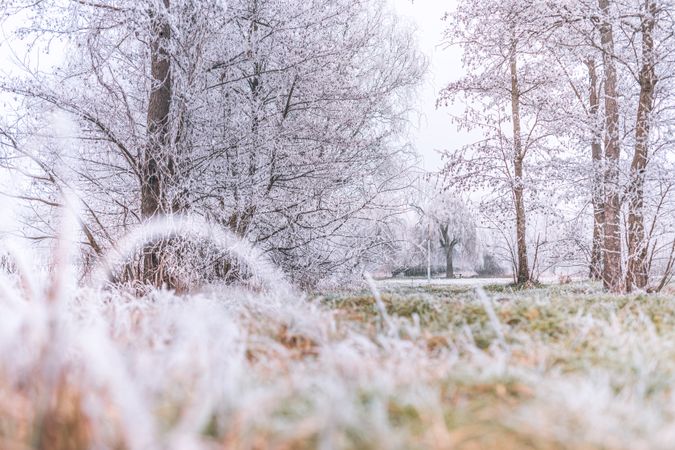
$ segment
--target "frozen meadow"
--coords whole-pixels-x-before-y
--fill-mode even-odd
[[[673,385],[675,374],[675,311],[673,290],[658,296],[607,296],[594,284],[580,283],[515,291],[503,284],[474,286],[458,283],[431,285],[371,281],[363,291],[304,293],[285,285],[281,278],[268,287],[215,286],[187,296],[159,290],[140,298],[118,289],[76,286],[65,266],[43,281],[19,265],[15,274],[2,276],[0,301],[0,447],[6,449],[209,449],[226,448],[249,449],[398,449],[419,448],[668,449],[675,438]]]

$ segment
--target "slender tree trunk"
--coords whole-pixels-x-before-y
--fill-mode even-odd
[[[590,279],[599,281],[602,277],[602,259],[604,216],[602,170],[603,161],[601,137],[601,131],[596,129],[598,126],[598,116],[600,108],[600,100],[597,71],[595,61],[591,59],[586,62],[589,74],[590,88],[589,95],[590,113],[594,128],[591,146],[592,166],[592,198],[594,223],[593,228],[593,235],[590,266]]]
[[[621,240],[620,217],[621,207],[619,177],[620,144],[619,125],[619,115],[617,85],[617,73],[614,58],[614,41],[613,28],[610,22],[610,0],[597,0],[603,16],[600,31],[603,53],[604,75],[605,119],[605,160],[604,187],[605,191],[604,214],[603,280],[605,288],[612,292],[622,292],[624,288],[622,279]]]
[[[524,198],[523,171],[523,167],[524,153],[522,144],[521,129],[520,102],[520,91],[517,70],[517,62],[516,47],[514,43],[512,47],[510,66],[511,74],[511,92],[512,116],[514,143],[514,183],[513,190],[516,218],[517,252],[517,283],[525,283],[531,280],[528,265],[526,234],[526,222]]]
[[[170,5],[168,0],[164,0],[164,5],[167,11],[155,11],[152,18],[153,22],[153,34],[150,46],[150,61],[152,81],[147,113],[147,143],[143,157],[143,166],[141,192],[141,211],[143,219],[150,219],[166,211],[164,187],[166,177],[171,175],[167,172],[173,169],[173,160],[168,147],[170,141],[169,122],[172,88],[170,58],[167,49],[171,31],[166,16]],[[148,245],[144,251],[144,280],[157,285],[161,282],[159,273],[160,267],[160,250],[158,245]]]
[[[654,66],[654,48],[653,33],[655,22],[656,4],[651,0],[645,0],[646,12],[642,22],[642,66],[639,78],[640,92],[636,123],[636,141],[630,176],[630,182],[628,194],[629,206],[628,225],[628,264],[626,276],[626,290],[631,291],[634,286],[640,289],[646,288],[649,280],[647,266],[648,247],[645,237],[644,215],[643,211],[644,201],[644,183],[648,160],[648,146],[651,125],[650,121],[654,103],[654,95],[656,80]]]

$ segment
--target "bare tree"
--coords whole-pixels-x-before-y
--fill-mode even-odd
[[[461,45],[465,54],[464,58],[467,75],[442,91],[438,104],[445,104],[461,99],[467,104],[464,115],[456,119],[459,127],[482,131],[484,138],[475,144],[448,154],[450,160],[445,170],[450,183],[483,190],[494,190],[494,202],[483,201],[483,208],[500,205],[498,215],[508,214],[512,218],[515,230],[516,278],[517,283],[527,283],[531,276],[528,251],[527,197],[535,194],[535,182],[534,173],[545,167],[548,156],[551,131],[544,125],[553,119],[544,93],[556,82],[554,74],[546,71],[544,40],[539,38],[546,21],[537,2],[508,1],[499,3],[478,0],[462,1],[454,13],[444,40],[449,45]],[[510,205],[506,207],[506,191],[509,195]]]

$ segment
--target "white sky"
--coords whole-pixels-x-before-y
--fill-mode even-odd
[[[461,52],[458,48],[445,48],[440,44],[446,23],[441,20],[445,13],[454,10],[457,0],[389,0],[397,13],[405,20],[411,21],[417,28],[417,37],[420,48],[426,54],[429,61],[429,70],[424,85],[420,88],[416,107],[420,114],[414,117],[415,126],[412,131],[411,139],[422,157],[422,168],[429,170],[439,170],[442,166],[442,160],[439,151],[455,149],[471,142],[472,138],[465,132],[458,132],[456,127],[450,120],[451,110],[457,114],[461,110],[446,108],[436,109],[435,105],[438,94],[449,82],[460,77],[462,73]]]

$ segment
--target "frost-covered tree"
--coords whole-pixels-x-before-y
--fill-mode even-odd
[[[615,292],[647,287],[654,253],[659,253],[653,245],[664,232],[663,211],[672,200],[668,193],[670,164],[664,150],[673,118],[670,110],[673,98],[671,83],[673,62],[672,11],[671,2],[619,0],[587,0],[575,2],[562,2],[551,9],[560,19],[560,35],[564,36],[552,50],[559,54],[585,54],[590,80],[590,113],[602,117],[602,124],[596,127],[592,143],[596,173],[596,188],[593,195],[596,220],[595,242],[602,241],[603,263],[602,277],[607,288]],[[594,244],[594,273],[599,261]]]
[[[606,289],[615,292],[649,288],[649,275],[671,266],[673,233],[665,211],[672,211],[672,158],[668,156],[673,124],[672,103],[673,43],[671,2],[654,0],[597,0],[504,2],[464,0],[453,14],[446,42],[463,46],[467,76],[443,90],[439,103],[462,100],[469,105],[458,120],[459,126],[482,131],[484,140],[450,154],[447,172],[452,181],[463,184],[485,198],[480,211],[504,234],[505,243],[511,241],[510,233],[503,233],[504,211],[515,221],[514,246],[520,280],[523,256],[535,259],[539,252],[520,244],[539,242],[537,227],[556,216],[561,229],[575,230],[562,241],[577,243],[578,250],[588,255],[591,277],[602,278]],[[586,203],[592,205],[589,245],[580,236]],[[549,253],[578,259],[561,248],[554,248]],[[489,210],[501,203],[501,211]]]
[[[330,1],[298,2],[297,13],[286,18],[287,3],[249,1],[232,2],[231,8],[240,25],[232,29],[231,42],[241,42],[233,48],[251,48],[247,58],[235,53],[222,56],[227,61],[212,84],[216,101],[227,107],[222,114],[230,117],[222,136],[226,158],[214,166],[209,185],[208,212],[218,221],[230,224],[241,234],[263,245],[275,245],[274,259],[298,273],[334,272],[349,266],[386,235],[380,232],[384,219],[403,204],[402,190],[408,183],[404,174],[405,164],[410,164],[409,149],[397,141],[397,135],[405,124],[409,89],[419,80],[423,66],[410,35],[384,8],[382,3],[369,1]]]
[[[477,227],[474,215],[467,203],[462,200],[460,195],[452,190],[443,186],[443,179],[436,174],[427,174],[418,178],[416,193],[411,204],[417,216],[416,224],[419,230],[417,234],[425,237],[430,244],[428,251],[438,246],[442,252],[446,278],[455,278],[454,263],[455,254],[461,256],[465,259],[470,260],[475,257],[477,244]]]
[[[98,255],[110,247],[131,226],[162,214],[188,213],[205,216],[261,247],[298,281],[309,283],[363,264],[377,247],[385,243],[388,234],[382,232],[390,215],[399,213],[411,152],[400,138],[409,106],[409,95],[423,74],[424,62],[406,28],[400,25],[382,0],[336,1],[209,0],[165,0],[78,2],[12,0],[4,13],[27,23],[16,34],[32,43],[25,54],[38,55],[55,46],[62,60],[49,70],[30,58],[24,62],[24,76],[2,81],[2,88],[24,98],[22,117],[8,144],[32,175],[29,195],[22,195],[36,210],[29,220],[36,235],[52,237],[50,212],[64,186],[79,192],[85,208],[82,224],[88,247]],[[47,113],[61,111],[76,129],[71,152],[63,154],[60,140],[51,139]],[[157,283],[158,249],[152,246],[133,268],[134,275]],[[217,258],[202,274],[223,272],[222,258]]]
[[[557,80],[551,71],[539,36],[544,15],[540,1],[515,1],[465,0],[460,2],[456,10],[446,16],[449,23],[444,40],[449,45],[460,45],[464,52],[463,61],[466,75],[443,90],[439,100],[440,106],[461,100],[465,106],[465,112],[455,120],[461,129],[478,130],[483,133],[483,140],[447,155],[449,159],[446,171],[453,184],[485,192],[482,209],[492,208],[495,216],[506,217],[515,224],[517,251],[517,279],[521,284],[530,280],[527,238],[527,211],[526,198],[536,183],[534,168],[547,158],[550,129],[544,126],[550,119],[546,93]]]
[[[447,192],[439,192],[429,199],[423,211],[426,220],[431,222],[432,226],[436,231],[440,246],[443,250],[446,268],[446,278],[455,278],[454,265],[454,255],[458,254],[471,259],[476,253],[476,222],[471,211],[463,201]]]

